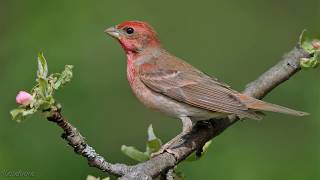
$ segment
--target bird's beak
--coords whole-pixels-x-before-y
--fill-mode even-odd
[[[119,30],[114,27],[109,27],[111,28],[106,29],[104,32],[117,39],[120,37],[120,33]]]

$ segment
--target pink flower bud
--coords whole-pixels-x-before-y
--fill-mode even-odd
[[[316,49],[320,49],[320,41],[319,40],[315,40],[312,42],[312,46]]]
[[[33,98],[29,93],[24,91],[20,91],[16,97],[16,103],[22,105],[26,106],[30,104]]]

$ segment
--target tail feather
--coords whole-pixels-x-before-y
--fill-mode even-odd
[[[273,104],[256,99],[252,97],[246,96],[241,94],[240,96],[239,94],[239,99],[250,109],[256,110],[269,111],[273,112],[286,114],[296,116],[304,116],[309,115],[309,113],[298,111],[285,107],[279,105]]]

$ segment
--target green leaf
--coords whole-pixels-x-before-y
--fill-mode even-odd
[[[123,153],[131,158],[136,160],[140,162],[147,161],[152,153],[157,152],[161,147],[162,143],[160,139],[156,137],[156,136],[153,130],[152,125],[149,125],[148,130],[148,140],[146,144],[146,152],[142,152],[136,149],[135,147],[131,146],[127,146],[123,145],[121,148],[121,150]]]
[[[41,100],[39,104],[38,110],[41,111],[45,110],[50,109],[50,108],[53,104],[52,105],[49,101],[45,101]]]
[[[155,134],[153,129],[152,124],[150,124],[147,131],[148,133],[148,140],[153,140],[157,138]]]
[[[153,130],[152,123],[150,126],[149,124],[148,131],[148,138],[146,150],[146,154],[150,155],[149,156],[153,153],[159,151],[162,145],[161,139],[157,138]]]
[[[53,97],[54,96],[47,96],[46,100],[50,105],[54,105],[55,101]]]
[[[306,30],[304,30],[301,34],[299,40],[299,44],[303,49],[305,51],[309,53],[311,57],[307,58],[301,58],[300,63],[301,68],[305,69],[309,69],[314,68],[318,66],[320,62],[320,50],[312,44],[316,41],[319,41],[306,35]]]
[[[88,175],[86,179],[87,180],[99,180],[101,179],[99,177],[91,176],[93,175]],[[108,177],[104,178],[100,180],[109,180],[111,179]]]
[[[317,67],[319,63],[314,57],[310,58],[302,58],[300,62],[300,66],[304,69],[308,69]]]
[[[24,118],[22,114],[23,114],[24,109],[18,108],[16,109],[14,109],[10,111],[10,113],[12,117],[12,119],[18,122],[21,122]]]
[[[300,62],[300,66],[304,69],[309,69],[316,68],[320,63],[320,52],[318,49],[316,52],[315,50],[313,57],[307,58],[301,58]]]
[[[87,180],[99,180],[101,178],[97,178],[91,175],[88,175],[86,179]]]
[[[42,52],[41,51],[38,55],[38,67],[37,76],[40,78],[46,79],[48,74],[48,68],[46,60]]]
[[[59,75],[58,76],[55,82],[54,83],[53,89],[54,87],[54,89],[58,89],[59,87],[64,85],[69,82],[70,82],[73,76],[73,71],[72,73],[73,66],[71,65],[66,65],[64,71]]]
[[[40,95],[44,98],[46,98],[48,94],[47,91],[48,87],[48,83],[47,80],[46,80],[41,77],[40,77],[36,80],[38,81],[41,94]]]
[[[304,50],[310,54],[314,53],[314,48],[312,44],[312,41],[311,40],[307,40],[303,42],[301,46]]]
[[[26,117],[35,113],[36,111],[36,109],[27,109],[29,110],[24,110],[22,113],[23,116]]]
[[[121,147],[121,151],[126,155],[131,158],[139,162],[143,162],[148,160],[149,158],[149,156],[135,148],[136,147],[123,145]]]
[[[203,147],[203,152],[202,150],[201,156],[203,156],[207,153],[208,149],[210,146],[212,142],[212,140],[211,140],[207,142],[206,143]]]
[[[209,146],[210,146],[212,142],[211,140],[207,142],[206,143],[202,148],[202,152],[200,157],[197,157],[195,152],[194,152],[187,157],[186,160],[187,161],[191,162],[194,161],[198,160],[203,157],[204,157],[204,156],[208,150]]]
[[[20,122],[25,119],[29,116],[35,113],[36,111],[36,109],[32,109],[16,108],[18,109],[14,109],[10,111],[10,113],[12,117],[12,119],[18,122]]]
[[[147,148],[146,152],[149,156],[150,155],[155,152],[159,151],[161,147],[161,140],[158,138],[156,138],[156,139],[148,141],[147,144]]]
[[[302,45],[305,40],[306,42],[307,37],[306,34],[307,30],[305,28],[301,33],[299,37],[299,43],[298,41],[299,45]]]
[[[306,32],[308,31],[304,30],[301,34],[299,40],[299,44],[302,48],[303,50],[307,52],[311,55],[315,53],[317,51],[319,51],[313,46],[313,42],[317,40],[317,39],[312,38],[306,35],[307,34]]]

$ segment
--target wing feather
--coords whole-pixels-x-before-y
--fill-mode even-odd
[[[179,71],[158,70],[157,72],[145,72],[140,74],[140,78],[144,84],[153,90],[176,100],[198,107],[206,109],[212,111],[235,114],[242,114],[240,113],[249,109],[232,93],[236,92],[230,89],[223,85],[219,85],[219,83],[209,78],[201,76],[196,73],[186,73]]]
[[[211,111],[231,114],[235,114],[242,117],[247,117],[255,119],[260,119],[260,116],[252,110],[247,107],[236,95],[240,93],[233,90],[226,84],[218,81],[215,77],[211,77],[203,73],[184,61],[172,55],[163,50],[159,53],[157,53],[148,59],[143,61],[144,63],[140,64],[138,71],[140,80],[148,87],[152,90],[175,100],[181,102],[197,107]]]

